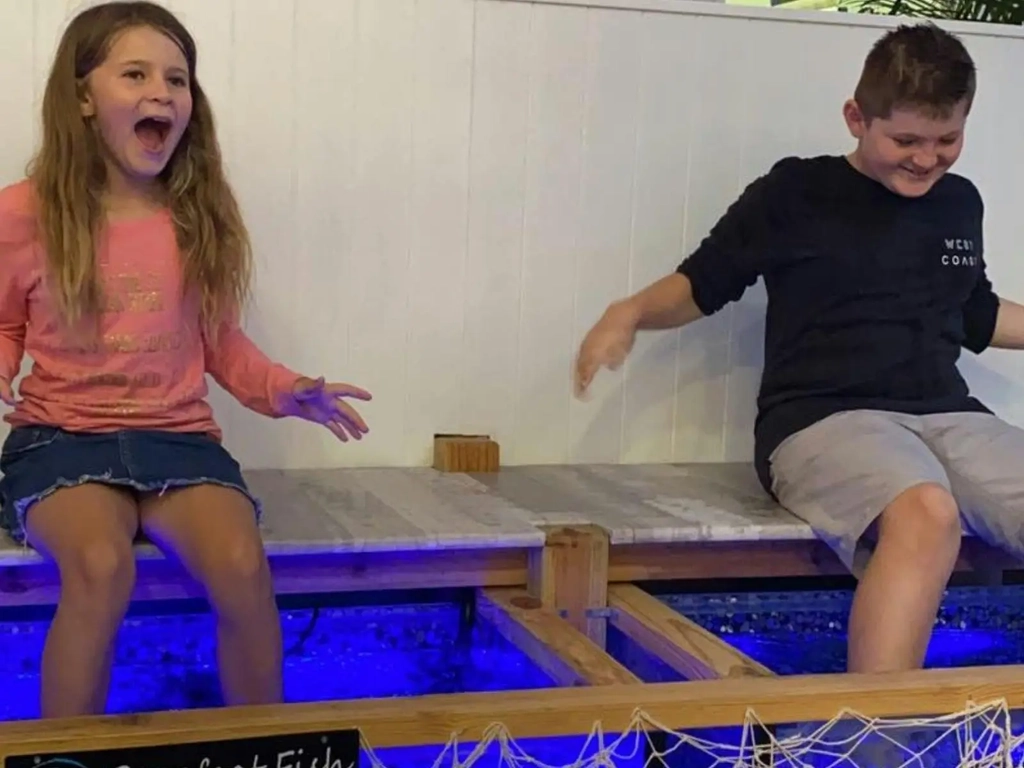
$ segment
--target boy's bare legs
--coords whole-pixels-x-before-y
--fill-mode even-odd
[[[268,564],[251,501],[239,491],[213,484],[204,484],[147,495],[140,503],[142,527],[149,538],[166,552],[179,558],[187,570],[204,586],[217,621],[218,662],[225,703],[229,705],[275,703],[282,701],[282,643],[280,622]]]
[[[857,588],[849,621],[848,668],[849,672],[882,672],[921,668],[942,596],[958,557],[961,538],[961,525],[957,506],[952,496],[939,484],[923,483],[905,491],[885,509],[878,521],[878,542]]]
[[[135,580],[135,565],[132,543],[137,529],[138,515],[136,504],[131,494],[96,483],[58,490],[33,506],[27,515],[26,526],[29,542],[42,553],[56,561],[60,573],[61,591],[56,613],[47,635],[42,662],[41,717],[62,717],[102,713],[106,704],[114,640],[129,603]]]
[[[770,458],[775,492],[782,505],[807,522],[860,578],[849,620],[848,669],[853,672],[876,672],[914,669],[922,665],[939,604],[959,552],[962,526],[945,467],[920,434],[920,418],[889,412],[861,410],[835,414],[788,438]],[[865,530],[874,536],[876,546],[862,573]]]

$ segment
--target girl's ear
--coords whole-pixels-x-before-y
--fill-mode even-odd
[[[95,117],[95,107],[91,96],[85,83],[80,81],[77,87],[81,113],[84,118]]]

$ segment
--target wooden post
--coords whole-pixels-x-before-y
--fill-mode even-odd
[[[606,530],[592,525],[545,527],[546,541],[542,550],[531,551],[528,563],[528,589],[531,595],[539,599],[544,607],[558,611],[573,625],[601,648],[605,648],[608,581],[609,538]]]

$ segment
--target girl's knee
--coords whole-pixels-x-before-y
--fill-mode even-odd
[[[244,540],[233,543],[207,564],[205,576],[206,588],[211,600],[219,610],[246,611],[255,605],[260,605],[273,596],[269,566],[261,543],[258,539],[254,541]]]
[[[65,553],[58,561],[61,578],[61,598],[97,611],[116,613],[123,613],[129,603],[135,583],[136,570],[134,553],[130,542],[121,542],[98,539],[84,543],[76,550]]]

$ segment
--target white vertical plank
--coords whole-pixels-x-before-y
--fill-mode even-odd
[[[518,370],[516,452],[522,461],[541,463],[565,462],[568,457],[568,415],[571,387],[573,304],[575,285],[575,253],[578,243],[581,185],[582,134],[584,113],[588,12],[558,6],[534,6],[530,116],[526,156],[527,170],[519,365]]]
[[[761,30],[744,19],[704,17],[697,24],[695,52],[692,131],[690,135],[687,204],[682,259],[697,247],[740,192],[741,156],[746,120],[757,119],[748,112],[746,87],[749,60],[746,53],[752,40]],[[681,330],[677,363],[672,457],[676,461],[716,461],[722,457],[724,437],[723,429],[729,373],[729,338],[734,307],[728,306],[714,316],[700,320]]]
[[[34,55],[34,30],[33,4],[14,0],[3,0],[0,4],[0,17],[3,21],[0,25],[0,70],[9,73],[22,73],[22,76],[5,77],[4,85],[0,90],[0,112],[3,116],[4,143],[9,149],[0,154],[0,188],[24,177],[26,164],[30,157],[34,143],[34,125],[39,120],[33,78],[24,76],[27,63],[32,63]]]
[[[349,377],[371,391],[376,401],[366,412],[372,418],[371,433],[351,456],[357,463],[400,463],[404,448],[407,387],[416,385],[408,379],[406,350],[409,332],[409,296],[413,286],[409,283],[413,75],[419,63],[413,56],[415,9],[414,0],[397,0],[385,3],[374,0],[359,0],[356,19],[355,142],[353,177],[355,188],[351,235],[352,263],[342,295],[349,305]]]
[[[351,370],[348,345],[349,307],[343,296],[353,274],[351,234],[355,222],[354,149],[355,130],[356,0],[346,0],[327,4],[295,3],[295,72],[292,87],[296,117],[294,149],[295,211],[295,239],[290,253],[282,254],[302,276],[288,321],[303,340],[289,353],[288,362],[295,368],[327,379],[361,385],[360,377]],[[304,466],[325,466],[351,463],[361,447],[357,444],[342,445],[329,431],[305,424],[293,443],[294,461]],[[373,429],[373,405],[352,402]]]
[[[33,35],[33,55],[31,60],[26,62],[26,71],[31,67],[32,77],[36,99],[36,112],[33,137],[39,139],[41,101],[47,80],[50,74],[59,41],[69,23],[81,9],[80,4],[74,0],[33,0],[32,5],[34,26]],[[28,5],[24,0],[8,0],[9,4]],[[9,18],[5,8],[4,19]]]
[[[271,358],[289,362],[290,350],[301,344],[319,345],[316,337],[308,338],[306,330],[295,325],[294,305],[304,280],[319,277],[312,265],[297,264],[294,257],[293,130],[296,118],[293,85],[294,5],[290,0],[240,0],[233,4],[233,46],[213,45],[211,53],[219,47],[222,55],[231,57],[232,98],[229,109],[219,117],[231,137],[233,164],[229,172],[253,241],[256,270],[256,294],[246,320],[246,330]],[[265,467],[269,466],[288,467],[293,459],[288,436],[297,426],[286,422],[274,423],[239,406],[218,391],[215,402],[225,430],[227,444],[246,466]]]
[[[683,228],[687,203],[687,185],[695,108],[697,29],[686,16],[644,16],[642,39],[643,61],[640,104],[638,108],[637,162],[633,215],[632,246],[629,263],[630,294],[673,272],[682,257]],[[625,366],[622,460],[627,463],[671,461],[672,457],[672,433],[675,408],[675,371],[679,332],[668,331],[639,334],[634,349]]]
[[[759,34],[760,26],[748,22],[743,27],[746,64],[742,89],[747,118],[742,121],[740,184],[745,186],[770,170],[777,161],[788,155],[803,155],[805,137],[801,134],[808,122],[804,116],[808,104],[802,88],[794,88],[790,77],[779,77],[780,73],[802,73],[802,79],[816,78],[801,24],[782,22],[773,24],[774,33],[770,35]],[[757,399],[764,359],[763,352],[767,301],[763,281],[759,280],[734,307],[731,316],[731,335],[724,429],[723,459],[727,461],[747,461],[753,458],[753,426],[757,411]],[[841,107],[844,91],[837,89],[832,101]],[[770,120],[770,130],[765,127],[765,119]]]
[[[579,229],[574,253],[564,255],[575,262],[573,355],[585,334],[611,301],[628,294],[636,150],[642,15],[600,10],[591,12],[587,43],[586,109],[582,137],[583,148]],[[623,423],[622,374],[596,376],[587,402],[569,400],[569,463],[612,463],[620,460]],[[564,388],[571,385],[563,379]]]
[[[967,122],[963,153],[953,171],[969,178],[978,188],[985,205],[984,251],[989,277],[997,294],[1019,303],[1024,303],[1024,274],[1019,253],[1023,232],[1019,202],[1024,194],[1024,180],[1019,172],[1024,166],[1024,148],[1019,139],[1019,126],[1024,115],[1024,99],[1008,98],[1024,63],[1024,52],[1019,44],[1011,47],[1006,40],[995,38],[964,40],[976,64],[978,72],[978,92]],[[973,393],[999,416],[1019,426],[1024,426],[1024,358],[1019,351],[990,349],[977,356],[964,350],[960,367]]]
[[[470,433],[491,434],[502,447],[502,463],[516,464],[522,455],[514,439],[517,407],[517,363],[519,355],[522,271],[526,135],[530,96],[531,7],[527,4],[480,2],[476,3],[467,256],[464,301],[464,336],[459,394],[462,429]]]
[[[962,152],[952,172],[965,176],[977,186],[986,203],[986,218],[989,224],[994,224],[1002,217],[989,218],[992,213],[991,205],[999,206],[1000,195],[992,195],[991,185],[1000,183],[1000,170],[1008,155],[1012,156],[1017,143],[1004,144],[1003,121],[1008,108],[1013,112],[1013,102],[1001,97],[997,90],[1007,83],[1001,65],[1010,63],[998,38],[980,38],[972,41],[965,41],[978,71],[978,90],[967,120]]]
[[[787,36],[803,53],[799,75],[799,90],[789,84],[787,89],[797,92],[801,99],[801,116],[793,126],[798,137],[798,154],[809,157],[825,154],[845,154],[852,146],[853,140],[848,131],[842,113],[844,102],[852,97],[866,56],[871,44],[883,30],[831,25],[822,25],[816,30],[815,41],[819,47],[809,47],[806,43],[806,30],[794,29]],[[828,67],[820,66],[819,50],[828,50]],[[775,61],[770,53],[762,53],[759,58],[766,61]],[[792,62],[792,57],[782,60]]]
[[[231,2],[209,3],[204,0],[166,0],[165,4],[186,27],[195,41],[197,49],[197,78],[213,109],[219,139],[223,152],[234,145],[229,116],[232,112],[234,29],[233,22],[234,14]]]
[[[409,332],[407,341],[408,373],[406,394],[405,447],[401,460],[414,464],[430,463],[433,433],[454,431],[459,428],[461,405],[459,398],[465,299],[466,241],[474,18],[474,0],[448,0],[442,3],[417,3],[414,54],[417,65],[414,90],[414,118],[409,283],[410,287]]]

